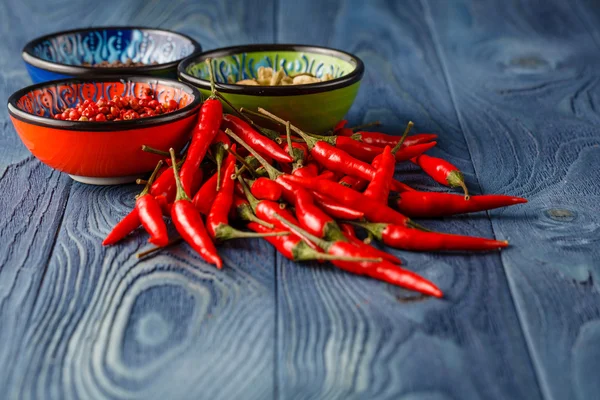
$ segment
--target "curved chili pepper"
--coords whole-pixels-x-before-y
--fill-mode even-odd
[[[193,198],[192,202],[195,207],[200,213],[207,216],[217,194],[217,190],[218,174],[216,173],[208,179],[201,187],[197,192]]]
[[[219,130],[211,143],[210,147],[210,151],[215,161],[217,168],[217,190],[219,190],[219,182],[221,182],[221,170],[223,162],[228,153],[227,148],[231,146],[231,142],[229,138],[223,131]]]
[[[134,208],[131,212],[124,217],[120,222],[115,225],[111,231],[106,237],[102,243],[102,245],[106,246],[114,244],[118,242],[124,238],[140,226],[141,223],[138,214],[137,208]]]
[[[353,224],[363,227],[373,234],[376,238],[388,246],[404,250],[421,251],[483,251],[500,249],[508,246],[508,241],[499,241],[491,239],[458,235],[433,232],[425,232],[407,228],[393,224],[352,222]]]
[[[171,214],[173,222],[177,230],[184,240],[209,263],[214,263],[220,270],[222,267],[222,261],[218,254],[214,245],[204,226],[201,216],[190,200],[183,188],[181,182],[178,172],[178,168],[174,164],[174,174],[177,186],[177,196],[172,208]],[[175,156],[173,149],[170,150],[173,160]]]
[[[455,194],[446,193],[426,192],[415,191],[400,193],[396,201],[396,205],[399,211],[411,217],[433,218],[494,209],[528,202],[524,198],[501,195],[480,195],[470,196],[470,200],[465,200],[464,196]]]
[[[340,260],[331,260],[332,264],[339,268],[355,274],[364,275],[385,281],[389,283],[435,297],[442,297],[443,294],[439,288],[431,282],[410,271],[404,269],[385,260],[376,262],[370,261],[352,262],[348,262]],[[285,219],[275,216],[282,224],[286,226],[295,234],[305,236],[331,255],[360,258],[369,255],[365,250],[345,241],[340,241],[328,242],[314,236]]]
[[[352,220],[356,220],[364,218],[364,213],[345,206],[340,204],[333,200],[319,193],[313,191],[312,194],[315,200],[315,204],[325,211],[328,214],[337,219]]]
[[[257,223],[265,227],[272,229],[275,227],[273,224],[267,222],[260,219],[255,215],[249,202],[245,199],[235,195],[233,203],[233,208],[235,208],[237,216],[242,220]]]
[[[277,201],[281,198],[282,194],[282,190],[281,186],[274,181],[270,179],[264,177],[260,177],[252,182],[251,187],[250,185],[251,192],[257,199],[262,200],[266,200]]]
[[[223,116],[223,107],[221,103],[215,96],[214,74],[211,60],[207,60],[209,65],[212,94],[203,104],[200,110],[198,123],[192,133],[191,141],[188,149],[185,161],[181,167],[180,176],[182,186],[188,197],[194,196],[198,186],[194,187],[194,176],[201,172],[200,165],[203,160],[210,145],[216,136],[219,130]]]
[[[395,159],[389,146],[386,146],[381,156],[375,176],[366,189],[363,194],[368,197],[382,204],[387,204],[391,186],[395,170]]]
[[[423,170],[426,173],[437,182],[443,185],[451,187],[461,187],[464,191],[466,201],[470,198],[467,187],[466,187],[463,173],[455,166],[449,162],[443,159],[422,154],[412,161],[420,166]]]
[[[246,143],[262,155],[268,156],[278,161],[291,163],[294,160],[285,152],[275,142],[255,131],[251,126],[241,119],[230,114],[226,114],[223,118],[224,127],[232,130]]]
[[[281,178],[298,183],[306,188],[334,199],[349,207],[362,212],[368,220],[375,222],[388,222],[410,227],[419,227],[413,222],[407,217],[385,205],[377,202],[362,194],[335,182],[324,180],[318,180],[314,178],[303,178],[291,175],[286,175]]]
[[[163,220],[161,207],[154,197],[150,193],[150,187],[163,164],[162,159],[157,165],[155,169],[142,192],[136,197],[136,203],[135,208],[137,209],[139,220],[144,228],[150,236],[149,242],[154,244],[160,247],[164,246],[169,242],[166,225]]]
[[[335,142],[335,147],[339,148],[355,158],[370,163],[378,155],[383,151],[383,147],[378,147],[363,143],[346,136],[337,136]]]
[[[391,254],[366,244],[357,237],[353,226],[348,223],[340,223],[339,225],[342,232],[351,244],[352,243],[360,248],[371,252],[375,257],[379,257],[383,259],[391,262],[395,264],[401,264],[401,260],[395,256]]]

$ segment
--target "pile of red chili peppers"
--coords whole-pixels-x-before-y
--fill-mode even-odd
[[[377,279],[431,296],[442,297],[442,292],[435,284],[403,267],[400,259],[367,243],[356,235],[355,228],[359,228],[384,245],[398,249],[417,251],[484,251],[507,247],[506,241],[433,232],[414,222],[411,218],[439,217],[487,210],[527,202],[523,198],[499,195],[469,195],[462,172],[449,162],[423,153],[436,145],[434,134],[410,134],[412,122],[401,137],[377,132],[357,131],[340,122],[326,137],[305,132],[265,110],[251,111],[233,109],[236,114],[223,114],[222,101],[227,102],[216,90],[213,82],[211,95],[203,104],[186,153],[177,155],[172,150],[143,148],[162,157],[150,178],[137,198],[134,209],[106,236],[103,245],[114,244],[142,226],[156,247],[137,256],[145,256],[184,239],[207,262],[222,268],[223,262],[215,246],[222,241],[238,238],[264,237],[284,256],[293,261],[327,260],[340,269]],[[440,184],[463,189],[464,194],[420,192],[393,178],[397,162],[413,162]],[[170,218],[180,236],[168,239],[165,218]]]

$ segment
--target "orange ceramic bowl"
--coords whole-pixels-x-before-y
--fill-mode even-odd
[[[68,173],[76,181],[93,184],[115,184],[131,182],[141,175],[151,171],[161,157],[141,151],[141,146],[146,145],[159,149],[174,148],[179,151],[188,140],[192,129],[196,121],[201,99],[200,91],[189,85],[173,80],[141,76],[119,78],[109,77],[86,80],[72,79],[53,81],[37,84],[15,92],[8,100],[8,109],[12,122],[22,141],[35,157],[52,168]],[[101,97],[109,99],[116,95],[141,95],[144,88],[151,88],[161,102],[171,99],[177,100],[181,106],[178,110],[167,114],[135,120],[111,122],[66,121],[53,119],[53,115],[66,107],[71,107],[88,99],[96,101]]]

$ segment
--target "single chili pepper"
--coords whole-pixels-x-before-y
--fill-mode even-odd
[[[294,234],[290,234],[286,236],[269,236],[264,238],[276,248],[282,255],[290,260],[299,262],[304,261],[318,260],[322,261],[329,260],[344,260],[348,262],[358,262],[362,260],[372,260],[375,258],[336,256],[332,256],[312,248],[298,236]],[[280,232],[291,233],[288,229],[277,228],[273,229],[268,228],[253,222],[248,224],[248,228],[258,233],[276,233]]]
[[[253,181],[250,186],[251,192],[257,199],[262,200],[266,200],[277,201],[281,198],[282,192],[281,186],[274,181],[270,179],[264,177],[260,177]]]
[[[386,245],[399,249],[417,251],[483,251],[500,249],[508,246],[508,241],[499,241],[491,239],[458,235],[433,232],[425,232],[407,228],[397,225],[381,223],[374,223],[352,222],[352,224],[363,227]]]
[[[164,246],[169,242],[166,225],[162,217],[162,211],[160,205],[150,193],[150,187],[156,176],[163,164],[162,160],[160,160],[141,193],[136,198],[136,203],[135,207],[138,212],[138,216],[141,223],[150,236],[149,242],[154,244],[157,246]]]
[[[183,239],[208,262],[214,264],[220,269],[222,268],[222,261],[218,254],[214,245],[204,226],[201,216],[192,203],[183,188],[178,171],[177,165],[174,162],[174,174],[177,186],[177,195],[174,203],[172,207],[172,220],[177,230]],[[175,155],[173,149],[170,149],[171,156],[174,160]]]
[[[392,147],[396,145],[400,139],[400,136],[390,135],[378,132],[364,132],[364,131],[353,133],[355,132],[343,130],[338,133],[338,135],[349,136],[356,140],[363,142],[363,143],[379,147],[391,146]],[[419,144],[427,143],[437,139],[439,135],[433,134],[415,134],[406,138],[402,147],[408,147]]]
[[[252,238],[268,236],[277,236],[289,234],[287,232],[262,234],[245,232],[240,231],[234,228],[229,225],[228,217],[229,211],[233,203],[233,197],[234,183],[232,176],[235,170],[235,159],[231,155],[226,162],[225,176],[223,178],[222,186],[218,193],[207,217],[206,224],[209,235],[216,241],[220,241],[243,238]]]
[[[229,138],[223,131],[219,130],[211,143],[210,147],[210,151],[213,156],[217,167],[217,191],[219,190],[219,186],[221,181],[221,170],[223,161],[227,154],[227,149],[231,144]]]
[[[203,104],[200,110],[198,123],[193,131],[191,141],[187,153],[186,159],[181,168],[180,176],[183,187],[188,197],[193,197],[199,187],[194,187],[194,176],[200,173],[200,165],[204,158],[210,145],[215,138],[219,130],[223,116],[223,108],[221,102],[216,98],[215,93],[214,74],[211,59],[206,59],[209,65],[212,94]]]
[[[470,198],[467,187],[466,187],[463,173],[455,166],[449,162],[443,159],[422,154],[412,161],[423,169],[423,171],[431,177],[437,182],[443,185],[451,187],[461,187],[464,191],[466,201]]]
[[[376,170],[376,173],[373,179],[368,185],[363,194],[377,202],[383,204],[387,204],[395,169],[395,159],[389,146],[386,146],[381,156],[379,164]]]
[[[137,208],[134,208],[131,212],[124,217],[120,222],[115,225],[111,231],[106,237],[102,243],[102,245],[106,246],[114,244],[118,242],[140,226],[141,223],[138,214]]]
[[[259,224],[272,230],[275,226],[272,224],[267,222],[260,219],[255,215],[249,202],[245,199],[236,195],[235,194],[233,202],[233,208],[235,208],[238,217],[242,220]]]
[[[328,215],[315,205],[314,198],[311,193],[301,186],[282,179],[278,178],[277,182],[283,190],[284,196],[288,202],[294,204],[296,217],[300,225],[310,233],[319,237],[329,240],[347,240],[343,235],[335,220]]]
[[[360,248],[368,248],[372,253],[375,256],[391,262],[395,264],[401,264],[401,260],[395,256],[391,254],[373,247],[366,244],[357,237],[354,229],[352,225],[348,223],[340,223],[339,225],[342,232],[351,244],[352,243]]]
[[[173,175],[173,171],[172,167],[168,167],[161,173],[152,185],[150,191],[151,194],[156,197],[162,195],[166,197],[169,203],[171,203],[174,201],[176,194],[176,188],[175,179]]]
[[[325,137],[319,137],[329,141],[329,142],[311,137],[296,127],[291,124],[291,128],[305,140],[309,149],[310,153],[317,162],[328,170],[341,173],[370,181],[373,177],[375,173],[375,169],[368,164],[353,157],[344,151],[335,147],[330,144],[331,140],[336,140]],[[267,115],[282,124],[285,124],[285,121],[263,109],[259,107],[259,112]],[[392,188],[397,191],[404,191],[402,184],[398,185],[395,180],[392,184]]]
[[[223,126],[237,134],[246,143],[262,155],[268,156],[280,162],[286,162],[290,163],[294,161],[290,156],[273,141],[257,132],[249,125],[244,121],[230,114],[228,114],[223,117]]]
[[[312,191],[312,194],[315,200],[315,204],[328,214],[337,219],[352,220],[358,220],[364,218],[364,213],[350,208],[340,204],[333,200],[317,192]]]
[[[339,268],[355,274],[364,275],[428,295],[441,298],[443,294],[439,288],[431,282],[416,274],[384,260],[376,262],[370,262],[366,261],[353,263],[337,260],[331,260],[332,264]],[[365,250],[356,246],[351,243],[343,241],[328,242],[312,235],[285,219],[275,214],[275,218],[290,229],[295,234],[306,236],[329,254],[334,255],[341,255],[349,257],[365,257]]]
[[[524,198],[501,195],[480,195],[470,196],[470,200],[465,200],[464,196],[455,194],[445,193],[427,192],[416,191],[400,193],[395,202],[399,211],[411,217],[426,218],[434,218],[466,213],[476,212],[514,205],[528,202]]]
[[[192,201],[193,205],[200,213],[207,216],[217,194],[217,188],[218,174],[216,173],[206,181],[204,183],[195,195]]]
[[[346,175],[338,182],[341,184],[352,189],[360,192],[364,191],[369,183],[368,181],[361,179],[356,178],[348,175]]]
[[[314,178],[303,178],[291,175],[286,175],[281,178],[286,179],[299,184],[310,190],[317,192],[334,199],[351,208],[363,212],[366,218],[373,222],[387,222],[409,227],[422,228],[407,217],[385,205],[381,204],[362,194],[335,182],[324,180],[317,180]]]

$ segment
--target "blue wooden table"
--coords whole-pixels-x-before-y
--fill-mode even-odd
[[[466,173],[468,184],[476,193],[503,193],[527,197],[530,203],[504,210],[426,222],[429,228],[506,239],[513,245],[502,253],[442,255],[396,252],[412,269],[437,283],[446,294],[445,300],[425,299],[382,283],[323,267],[294,265],[276,254],[270,245],[257,240],[232,242],[222,246],[226,267],[218,272],[183,245],[141,262],[133,254],[148,247],[142,234],[112,248],[102,248],[99,242],[132,205],[135,186],[99,187],[82,185],[36,161],[17,138],[4,106],[0,113],[0,399],[452,399],[591,399],[600,397],[600,5],[594,0],[525,0],[289,1],[285,0],[128,2],[84,1],[73,7],[70,1],[3,0],[0,4],[0,98],[30,83],[19,54],[29,39],[57,30],[103,24],[149,25],[181,31],[199,40],[205,49],[245,43],[292,42],[325,45],[357,53],[366,63],[366,73],[358,98],[347,118],[353,124],[380,119],[388,132],[400,132],[408,119],[415,121],[417,130],[439,133],[439,145],[432,154],[448,158]],[[427,190],[445,190],[408,165],[399,172],[406,182]]]

